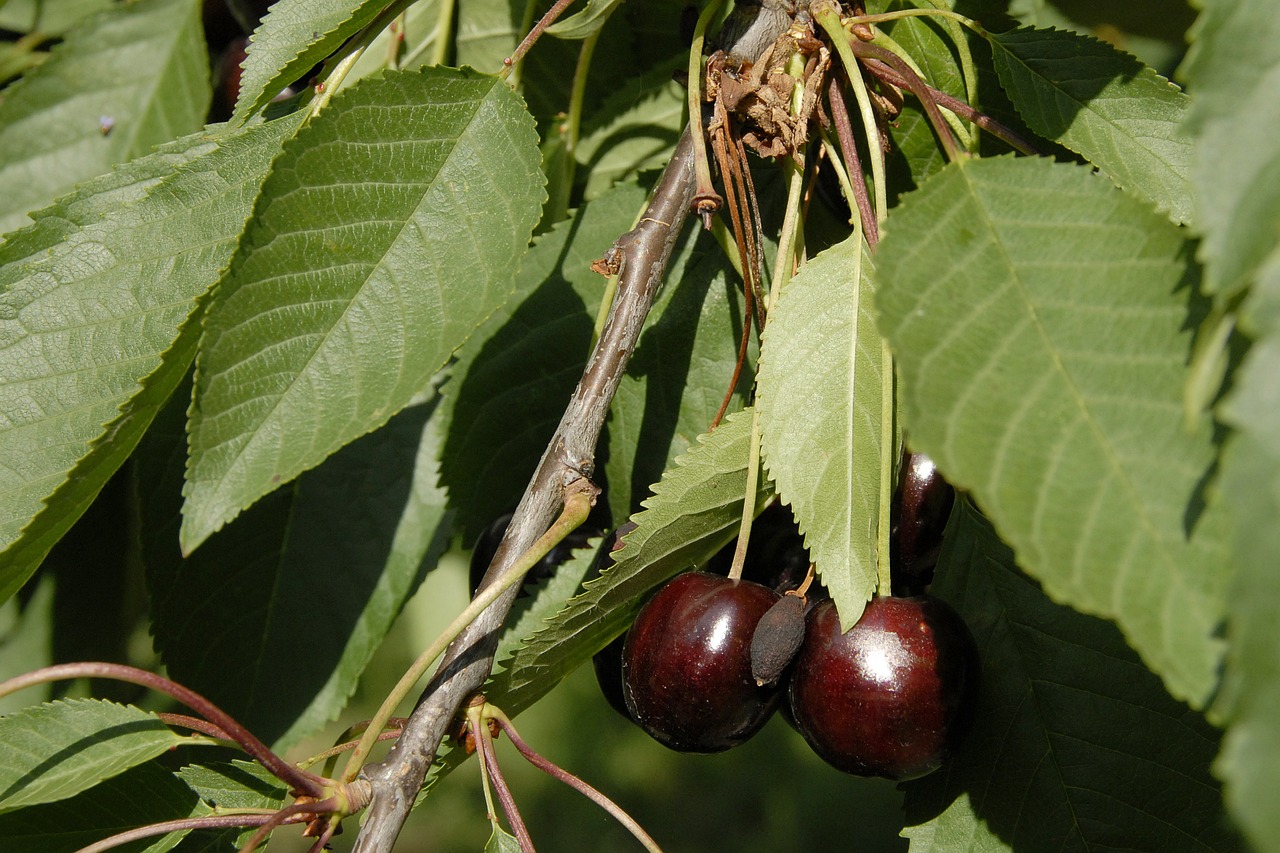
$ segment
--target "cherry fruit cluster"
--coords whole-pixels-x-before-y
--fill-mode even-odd
[[[628,632],[596,656],[595,669],[606,698],[656,740],[677,751],[712,753],[738,746],[756,733],[779,707],[818,756],[843,772],[901,780],[916,778],[939,768],[967,729],[975,706],[979,663],[975,641],[961,617],[944,601],[927,594],[953,496],[927,457],[907,455],[895,503],[891,547],[894,596],[873,596],[856,626],[843,633],[834,603],[819,591],[797,592],[809,560],[789,512],[778,504],[755,523],[743,579],[736,582],[714,571],[728,562],[727,556],[711,560],[708,571],[689,571],[670,580],[645,604]]]

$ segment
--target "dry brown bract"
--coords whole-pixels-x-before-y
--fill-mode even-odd
[[[809,139],[809,122],[819,108],[819,92],[830,63],[829,51],[808,26],[798,24],[778,39],[754,63],[717,51],[707,60],[706,100],[717,105],[707,132],[713,137],[722,130],[727,114],[736,117],[741,127],[740,138],[745,145],[762,157],[773,158],[789,155],[795,157]],[[803,78],[799,81],[785,70],[796,53],[805,59]],[[800,105],[796,113],[792,114],[792,94],[798,83],[803,87]]]

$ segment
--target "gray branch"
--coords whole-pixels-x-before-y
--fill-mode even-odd
[[[483,583],[501,574],[549,528],[561,510],[565,489],[573,480],[593,475],[595,447],[607,413],[664,276],[673,249],[689,212],[695,184],[690,132],[686,129],[659,181],[641,222],[615,242],[609,258],[618,264],[619,284],[606,324],[555,433],[514,514]],[[371,788],[370,806],[353,853],[390,853],[438,749],[462,703],[482,686],[491,670],[499,632],[519,589],[514,585],[481,614],[451,645],[386,760],[364,767],[360,776]],[[733,45],[731,52],[755,59],[789,27],[794,4],[785,0],[763,0],[762,4],[739,3],[721,38]]]

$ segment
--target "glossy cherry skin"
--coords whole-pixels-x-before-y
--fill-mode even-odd
[[[804,643],[791,671],[788,696],[796,727],[817,755],[836,768],[860,776],[878,776],[900,781],[920,777],[938,768],[952,753],[970,724],[977,698],[979,663],[975,641],[961,617],[940,599],[924,596],[909,598],[872,598],[858,623],[843,635],[833,602],[821,602],[808,613]]]
[[[891,536],[890,545],[892,581],[895,595],[909,596],[923,593],[931,582],[941,549],[944,531],[954,503],[954,489],[942,476],[931,459],[926,454],[905,452],[902,471],[891,509]]]
[[[628,633],[623,652],[622,676],[624,697],[632,719],[661,744],[678,751],[711,753],[723,751],[746,741],[761,728],[778,705],[780,694],[778,688],[757,686],[751,671],[750,645],[755,624],[780,596],[774,590],[748,581],[733,582],[722,576],[696,571],[680,575],[668,582],[642,609]]]

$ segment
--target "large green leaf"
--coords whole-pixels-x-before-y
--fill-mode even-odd
[[[1199,307],[1189,248],[1178,228],[1080,166],[1023,158],[1004,158],[952,164],[894,211],[878,255],[880,325],[898,357],[907,431],[914,445],[933,456],[952,483],[971,490],[1023,565],[1056,600],[1117,621],[1126,637],[1177,697],[1202,705],[1216,684],[1222,646],[1218,635],[1228,577],[1222,513],[1204,512],[1204,484],[1216,454],[1207,417],[1191,433],[1183,424],[1182,384]]]
[[[96,181],[38,215],[36,225],[13,236],[0,250],[0,459],[0,548],[0,600],[20,586],[129,454],[192,360],[198,329],[188,323],[197,303],[225,266],[280,140],[295,130],[297,118],[287,118],[224,138],[192,137]]]
[[[0,839],[4,840],[6,849],[23,853],[71,853],[110,836],[153,823],[207,815],[211,812],[182,780],[154,761],[131,769],[69,799],[34,806],[0,815]],[[113,849],[126,853],[162,853],[177,845],[185,833],[180,832],[141,840]]]
[[[836,603],[845,629],[856,623],[876,586],[884,407],[893,403],[885,400],[883,340],[875,327],[870,263],[858,234],[813,258],[785,287],[765,331],[757,395],[765,464],[783,502],[789,504],[823,582]]]
[[[0,104],[0,234],[28,223],[26,214],[51,202],[78,182],[109,170],[112,165],[143,155],[153,146],[200,129],[209,105],[208,64],[200,20],[200,4],[192,0],[142,0],[87,19],[71,31],[46,62],[8,90]]]
[[[1068,32],[1023,28],[990,37],[995,65],[1001,81],[1025,121],[1038,133],[1071,149],[1095,164],[1119,186],[1151,202],[1177,222],[1190,222],[1193,212],[1190,180],[1192,145],[1181,126],[1190,100],[1174,85],[1127,54],[1094,39]]]
[[[1257,422],[1241,421],[1246,433],[1233,441],[1224,461],[1224,491],[1237,521],[1235,552],[1237,575],[1228,604],[1228,638],[1230,642],[1223,690],[1216,707],[1228,725],[1216,771],[1224,781],[1226,798],[1233,815],[1257,851],[1280,851],[1280,816],[1270,795],[1280,784],[1280,720],[1275,711],[1280,698],[1280,585],[1276,584],[1275,557],[1280,551],[1280,530],[1274,522],[1280,512],[1280,457],[1253,436]],[[1255,369],[1276,370],[1278,351],[1273,341],[1262,351],[1251,354]],[[1273,429],[1277,410],[1273,402],[1268,419]]]
[[[43,704],[0,718],[0,812],[65,799],[183,743],[185,739],[166,726],[155,716],[133,707],[92,700],[72,700]]]
[[[209,312],[202,341],[190,431],[190,455],[181,544],[188,553],[244,508],[401,410],[474,330],[510,295],[520,259],[539,215],[543,194],[536,135],[520,100],[503,82],[468,71],[429,69],[367,80],[340,95],[284,149],[264,187],[255,215]]]
[[[262,20],[249,42],[232,123],[242,122],[263,107],[285,87],[295,82],[373,20],[393,0],[278,0]]]
[[[932,592],[954,604],[975,633],[982,660],[980,697],[972,730],[947,768],[907,786],[907,830],[913,853],[1021,850],[1141,850],[1214,851],[1239,849],[1239,839],[1224,827],[1220,793],[1208,770],[1217,746],[1217,734],[1203,719],[1167,694],[1158,678],[1144,667],[1112,625],[1051,602],[1014,564],[1011,552],[973,510],[963,506],[954,519]]]
[[[1203,13],[1183,72],[1196,94],[1186,127],[1196,140],[1192,176],[1196,192],[1196,222],[1204,237],[1200,247],[1209,288],[1229,296],[1247,287],[1253,274],[1275,247],[1277,229],[1280,225],[1280,140],[1273,131],[1280,121],[1280,100],[1274,96],[1280,81],[1280,19],[1269,0],[1202,0]]]
[[[574,216],[538,238],[522,264],[516,283],[516,295],[482,326],[461,350],[444,390],[448,428],[441,457],[442,482],[448,487],[450,505],[457,510],[464,543],[470,545],[494,518],[514,508],[557,426],[589,355],[593,322],[604,290],[605,278],[591,269],[591,262],[603,256],[620,234],[629,229],[645,199],[642,189],[630,183],[583,206]]]
[[[735,535],[742,513],[751,431],[751,412],[730,415],[714,432],[704,436],[658,483],[642,511],[632,518],[639,526],[625,538],[625,547],[614,554],[615,565],[587,585],[587,590],[574,599],[503,666],[484,690],[489,699],[511,714],[530,705],[627,627],[645,593],[671,576],[704,562]],[[763,479],[756,497],[759,508],[773,496]]]
[[[426,568],[433,566],[451,536],[443,492],[435,486],[438,440],[427,420],[434,406],[425,404],[407,408],[386,426],[344,448],[320,466],[251,508],[234,526],[213,536],[203,547],[183,561],[178,549],[183,461],[183,409],[174,404],[152,425],[138,467],[143,550],[153,615],[151,629],[170,676],[208,697],[263,739],[284,748],[333,719],[345,706],[364,670]]]

